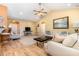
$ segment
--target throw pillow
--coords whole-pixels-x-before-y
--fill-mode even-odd
[[[62,42],[65,38],[65,37],[57,34],[53,36],[53,41],[58,42]]]
[[[0,33],[3,33],[1,32],[5,29],[4,28],[0,28]]]
[[[72,47],[75,43],[77,40],[77,34],[72,34],[70,35],[66,38],[64,40],[62,44],[66,46]]]

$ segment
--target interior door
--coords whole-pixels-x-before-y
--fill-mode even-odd
[[[38,35],[45,35],[45,30],[46,32],[45,27],[46,26],[45,23],[41,24],[40,24],[37,30],[38,30]]]

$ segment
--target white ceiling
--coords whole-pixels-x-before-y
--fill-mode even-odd
[[[6,4],[8,8],[8,16],[12,17],[10,18],[18,19],[31,20],[38,20],[40,18],[38,16],[34,15],[33,9],[34,10],[35,10],[39,8],[38,3],[15,3],[17,4],[13,3],[14,4],[10,3],[12,4],[9,3],[7,4]],[[65,3],[43,3],[42,5],[46,10],[47,12],[51,10],[58,10],[71,8],[78,7],[79,5],[79,4],[75,3],[71,4],[67,3],[69,4]]]

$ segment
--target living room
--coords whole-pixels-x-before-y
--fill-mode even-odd
[[[79,54],[79,50],[78,52],[79,46],[78,48],[79,44],[77,43],[79,43],[78,38],[79,22],[78,18],[79,20],[78,14],[79,16],[79,3],[22,3],[24,4],[20,3],[19,4],[17,3],[7,3],[5,4],[0,4],[0,42],[1,51],[0,55],[3,56],[78,56]]]

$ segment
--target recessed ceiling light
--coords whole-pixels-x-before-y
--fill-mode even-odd
[[[69,7],[72,5],[70,3],[66,5]]]
[[[23,15],[23,12],[18,13],[21,15]]]

